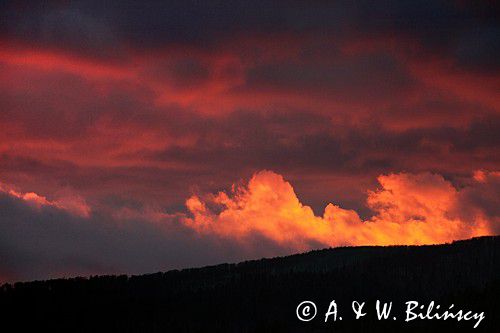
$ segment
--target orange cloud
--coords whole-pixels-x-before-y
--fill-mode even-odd
[[[87,204],[84,199],[77,195],[69,195],[67,194],[58,199],[53,201],[49,200],[44,196],[39,195],[33,192],[28,192],[24,193],[17,191],[11,187],[7,185],[0,182],[0,191],[8,194],[11,196],[21,199],[37,207],[48,206],[57,207],[55,208],[61,209],[75,215],[83,217],[89,217],[91,212],[91,208]]]
[[[326,206],[323,216],[316,216],[311,208],[300,202],[291,184],[284,180],[282,176],[270,171],[262,171],[255,174],[246,186],[234,186],[231,194],[223,192],[203,198],[194,195],[185,202],[193,217],[183,219],[186,225],[202,234],[214,234],[224,238],[238,239],[243,244],[248,243],[253,235],[264,236],[280,245],[299,250],[304,250],[324,246],[359,245],[422,244],[441,243],[459,239],[492,234],[492,221],[479,212],[464,218],[459,213],[462,203],[461,191],[455,188],[441,176],[429,173],[415,174],[398,174],[384,175],[377,178],[382,188],[368,193],[367,205],[375,212],[374,216],[367,220],[362,220],[356,211],[344,209],[331,203]]]

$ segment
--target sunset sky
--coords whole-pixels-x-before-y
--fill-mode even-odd
[[[441,243],[475,236],[500,234],[500,29],[499,6],[493,1],[392,1],[63,1],[41,2],[5,1],[0,4],[0,282],[81,275],[121,273],[134,274],[287,254],[331,246]]]

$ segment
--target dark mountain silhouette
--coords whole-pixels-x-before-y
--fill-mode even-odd
[[[137,276],[102,276],[8,284],[0,288],[0,318],[3,327],[15,327],[17,331],[28,328],[70,332],[182,332],[186,331],[223,332],[333,331],[338,332],[362,331],[413,332],[456,330],[473,330],[475,321],[437,320],[416,320],[405,322],[405,302],[413,300],[425,304],[434,301],[445,309],[454,304],[456,310],[462,309],[485,313],[485,318],[474,332],[493,332],[499,330],[500,264],[500,236],[477,238],[445,245],[376,247],[350,247],[320,250],[286,257],[261,260]],[[315,301],[319,312],[313,321],[301,322],[296,317],[296,305],[305,300]],[[393,301],[391,316],[397,316],[397,320],[376,320],[375,304],[377,298],[383,302]],[[342,320],[324,322],[325,313],[331,300],[336,300]],[[354,300],[365,302],[367,315],[356,321],[350,304]]]

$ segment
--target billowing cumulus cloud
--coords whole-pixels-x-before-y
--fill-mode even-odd
[[[137,274],[177,268],[190,267],[265,256],[271,253],[284,254],[289,252],[267,240],[255,238],[263,247],[259,250],[241,248],[234,240],[221,240],[210,235],[200,237],[177,221],[183,214],[170,214],[154,209],[123,209],[112,212],[94,210],[87,216],[75,210],[73,206],[60,202],[54,202],[34,193],[22,193],[1,190],[0,195],[0,282],[66,277],[99,274]]]
[[[356,245],[426,244],[447,242],[452,240],[492,234],[497,227],[499,217],[493,217],[487,213],[487,208],[474,202],[465,192],[476,192],[483,184],[473,184],[459,191],[441,176],[429,173],[415,174],[399,174],[383,175],[378,178],[380,189],[368,193],[367,205],[375,213],[370,219],[362,220],[356,211],[344,209],[331,203],[326,206],[323,216],[316,216],[311,208],[300,202],[291,184],[285,181],[282,176],[269,171],[263,171],[254,175],[247,185],[235,187],[230,195],[224,192],[202,199],[198,196],[193,196],[187,200],[186,205],[194,217],[184,220],[187,225],[203,234],[215,234],[238,239],[243,242],[252,234],[262,235],[280,244],[290,246],[298,250],[310,249],[313,243],[325,246]],[[497,182],[498,175],[491,173],[487,182]],[[466,211],[472,213],[464,215]]]
[[[476,236],[497,234],[499,229],[498,196],[492,195],[500,190],[499,173],[478,170],[465,187],[458,189],[440,175],[428,173],[414,174],[407,173],[383,175],[378,178],[380,188],[368,192],[367,203],[373,215],[363,220],[355,210],[346,209],[332,203],[328,204],[321,216],[316,215],[311,208],[300,201],[291,184],[280,175],[270,171],[262,171],[253,175],[247,184],[233,185],[232,190],[215,194],[193,195],[186,200],[187,212],[177,211],[168,212],[152,207],[124,207],[112,211],[96,210],[81,210],[84,203],[64,202],[48,199],[40,195],[15,191],[4,185],[0,192],[0,275],[4,281],[8,281],[79,275],[121,273],[142,273],[177,268],[287,254],[330,246],[357,245],[422,244],[439,243]]]

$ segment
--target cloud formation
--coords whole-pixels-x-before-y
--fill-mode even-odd
[[[34,207],[40,209],[43,207],[53,207],[70,213],[77,216],[89,218],[91,211],[90,208],[82,197],[71,193],[66,192],[60,196],[60,198],[56,200],[50,201],[45,197],[33,192],[22,193],[17,191],[8,185],[0,182],[0,193],[4,193],[16,198],[23,200]]]
[[[261,171],[253,175],[247,184],[233,185],[232,190],[215,194],[193,195],[186,200],[187,212],[166,212],[156,208],[124,207],[118,210],[106,211],[98,208],[82,210],[81,201],[67,203],[48,199],[34,193],[16,192],[3,184],[0,193],[0,276],[3,281],[27,280],[66,276],[121,273],[141,273],[288,254],[331,246],[358,245],[424,244],[440,243],[477,236],[499,234],[498,194],[500,190],[500,176],[498,172],[477,171],[465,187],[458,189],[440,175],[427,173],[382,175],[378,179],[381,187],[368,193],[367,203],[373,215],[363,220],[358,213],[331,203],[327,205],[322,216],[316,215],[310,207],[301,203],[291,184],[280,175],[270,171]]]
[[[55,203],[33,193],[28,193],[20,196],[15,192],[1,190],[0,198],[0,283],[17,281],[103,274],[137,274],[213,264],[229,261],[233,262],[246,258],[261,257],[271,253],[287,253],[264,238],[259,242],[264,248],[247,250],[241,248],[232,240],[222,240],[209,235],[200,237],[177,221],[183,215],[169,214],[153,209],[145,210],[132,210],[128,209],[112,212],[94,210],[87,216],[81,215],[70,206]]]
[[[488,180],[483,183],[475,183],[461,190],[456,189],[441,176],[429,173],[415,174],[393,174],[379,176],[380,189],[368,193],[367,205],[375,213],[369,220],[362,220],[356,211],[344,209],[331,203],[326,206],[323,216],[316,216],[311,208],[300,202],[291,184],[285,181],[281,175],[268,171],[261,171],[253,176],[247,186],[236,186],[229,196],[225,191],[202,199],[195,195],[187,200],[186,204],[193,217],[185,220],[186,225],[203,234],[215,234],[232,239],[238,239],[243,242],[252,234],[262,235],[279,244],[289,246],[297,250],[308,250],[313,244],[324,246],[359,245],[430,244],[440,243],[477,236],[494,234],[498,221],[498,216],[494,217],[489,214],[487,205],[476,204],[468,193],[481,192],[478,187],[482,189],[498,181],[498,175],[494,173],[488,174]]]

